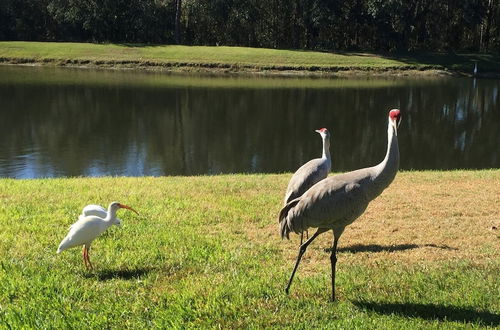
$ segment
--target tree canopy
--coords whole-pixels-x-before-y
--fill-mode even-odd
[[[412,0],[201,0],[1,0],[0,5],[0,40],[104,42],[164,44],[177,43],[188,45],[220,45],[294,49],[343,51],[347,50],[386,51],[449,51],[500,52],[500,2],[496,0]]]

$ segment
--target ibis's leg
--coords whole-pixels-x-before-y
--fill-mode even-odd
[[[337,250],[337,244],[341,234],[342,234],[343,230],[341,231],[334,232],[334,237],[331,255],[330,257],[331,261],[331,265],[332,273],[331,277],[332,287],[332,301],[335,301],[335,280],[336,266],[337,258],[336,254]]]
[[[84,244],[82,251],[82,255],[83,257],[84,263],[87,269],[88,269],[87,256],[86,252],[86,248]]]
[[[89,248],[91,247],[86,247],[86,253],[87,261],[89,265],[89,269],[92,270],[93,270],[93,267],[90,261],[89,254]]]
[[[289,293],[289,289],[293,280],[296,271],[300,262],[302,256],[306,250],[309,244],[320,234],[328,230],[326,229],[319,228],[314,235],[301,245],[299,249],[299,253],[293,270],[287,286],[284,291],[288,294]]]
[[[87,264],[87,268],[89,269],[93,268],[92,267],[90,263],[89,256],[89,251],[88,247],[85,247],[85,256]]]

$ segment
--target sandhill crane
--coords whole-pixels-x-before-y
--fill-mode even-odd
[[[105,217],[103,218],[96,216],[80,216],[78,221],[71,225],[68,234],[61,242],[56,253],[60,253],[65,250],[73,247],[83,245],[83,258],[86,267],[92,269],[93,267],[90,261],[89,254],[90,246],[93,240],[116,222],[116,212],[121,208],[129,209],[138,214],[134,209],[126,205],[116,202],[112,202],[109,206]]]
[[[335,300],[335,275],[337,243],[345,228],[355,220],[364,212],[371,201],[381,194],[384,189],[392,182],[399,168],[399,152],[397,136],[397,129],[401,120],[401,111],[393,108],[389,111],[388,130],[388,143],[385,157],[379,165],[329,177],[317,183],[301,196],[291,201],[281,210],[279,217],[281,237],[289,239],[289,232],[301,233],[308,228],[318,228],[314,235],[301,245],[297,259],[285,291],[288,293],[294,276],[302,256],[311,242],[319,235],[329,230],[333,230],[334,235],[331,256],[330,255],[332,274],[331,278],[332,286],[332,300]]]
[[[293,175],[289,182],[284,199],[284,205],[285,205],[292,200],[299,197],[311,187],[318,182],[326,178],[331,169],[330,142],[330,133],[325,127],[314,131],[320,134],[323,142],[323,146],[322,157],[320,158],[313,159],[302,165]],[[303,233],[302,231],[300,244],[303,244]]]

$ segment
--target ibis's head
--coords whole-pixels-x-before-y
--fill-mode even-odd
[[[322,128],[314,131],[318,133],[319,133],[323,139],[331,137],[330,136],[330,134],[327,128]]]
[[[397,133],[397,129],[399,126],[400,125],[402,116],[401,115],[401,111],[398,109],[393,109],[389,111],[389,119],[391,124],[394,128],[394,129]]]
[[[109,211],[110,211],[116,214],[116,211],[121,208],[129,209],[137,214],[139,214],[138,212],[129,206],[122,204],[118,202],[112,202],[109,206]]]

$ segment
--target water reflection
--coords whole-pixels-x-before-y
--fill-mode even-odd
[[[439,169],[500,167],[499,151],[500,111],[498,100],[499,80],[477,80],[474,87],[472,79],[300,80],[234,79],[228,83],[215,78],[192,78],[150,74],[0,67],[1,132],[0,151],[0,176],[18,178],[115,175],[142,176],[294,171],[303,162],[320,155],[321,141],[314,129],[327,126],[332,132],[333,171],[344,171],[375,164],[383,158],[386,142],[386,116],[388,108],[399,107],[403,110],[403,123],[400,129],[401,169]]]

